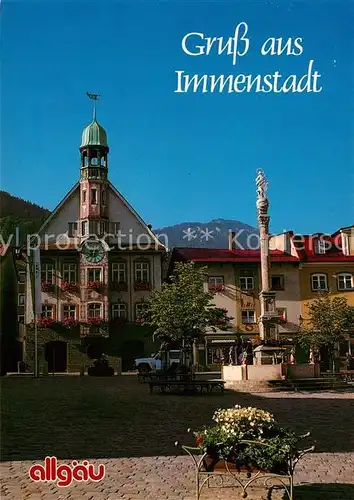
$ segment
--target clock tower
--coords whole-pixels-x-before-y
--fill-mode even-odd
[[[108,299],[107,295],[108,279],[108,256],[106,250],[107,246],[98,239],[109,232],[108,205],[108,156],[109,150],[106,131],[96,120],[96,102],[99,96],[95,94],[87,94],[94,101],[92,122],[83,130],[80,151],[81,160],[80,173],[80,205],[79,232],[81,239],[80,266],[81,314],[81,321],[94,317],[108,320]]]

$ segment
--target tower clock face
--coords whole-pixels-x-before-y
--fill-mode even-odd
[[[87,240],[89,241],[84,242],[82,249],[83,254],[86,260],[87,261],[91,263],[98,263],[102,261],[104,259],[105,255],[105,250],[103,245],[102,242],[94,240],[92,241]]]

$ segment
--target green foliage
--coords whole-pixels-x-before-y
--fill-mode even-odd
[[[345,333],[349,329],[354,327],[354,317],[353,308],[348,306],[346,298],[340,297],[331,298],[329,294],[323,294],[316,299],[312,303],[308,304],[309,316],[308,321],[304,324],[298,338],[300,345],[307,348],[311,347],[318,350],[322,347],[326,347],[330,352],[334,351],[336,344],[342,340]]]
[[[188,345],[204,333],[207,326],[220,324],[225,329],[229,320],[225,310],[218,309],[211,303],[214,293],[204,291],[204,285],[208,267],[197,267],[192,263],[177,263],[170,283],[164,283],[161,288],[153,291],[150,297],[145,317],[146,322],[155,330],[155,338],[167,343],[173,342],[180,343],[184,340]]]
[[[213,459],[223,459],[235,463],[237,468],[246,467],[252,467],[268,471],[288,473],[288,462],[298,456],[298,446],[299,438],[291,431],[280,426],[268,412],[254,408],[243,408],[237,407],[216,412],[213,418],[216,423],[215,425],[195,433],[197,445]]]
[[[11,238],[10,245],[21,245],[27,242],[27,235],[33,234],[37,233],[47,216],[47,215],[39,217],[26,219],[21,217],[11,216],[7,216],[0,219],[0,233],[2,236],[4,243],[8,242],[9,238]],[[18,228],[19,241],[16,241],[16,229]]]

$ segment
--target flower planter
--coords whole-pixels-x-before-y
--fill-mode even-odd
[[[77,283],[65,281],[62,281],[61,286],[61,291],[65,293],[72,293],[70,294],[78,293],[79,289],[79,285]]]
[[[89,290],[94,291],[101,294],[104,289],[104,285],[102,282],[98,282],[97,281],[93,282],[88,282],[87,287]]]
[[[134,286],[134,290],[137,291],[141,290],[142,291],[149,291],[153,288],[152,287],[151,283],[145,282],[135,282]]]
[[[189,431],[196,437],[196,447],[182,446],[182,449],[192,457],[196,468],[196,498],[199,499],[203,486],[209,483],[209,476],[218,475],[222,479],[224,475],[233,479],[235,487],[241,488],[243,498],[247,498],[247,489],[258,481],[263,481],[264,488],[271,488],[270,481],[273,486],[280,484],[284,488],[289,500],[293,500],[293,476],[295,467],[300,458],[306,453],[314,450],[314,445],[304,450],[298,448],[299,442],[310,435],[298,436],[291,430],[281,427],[270,413],[260,409],[249,407],[244,409],[237,405],[232,408],[216,410],[213,417],[214,425],[195,432]],[[202,455],[201,459],[197,459],[196,455]]]
[[[41,282],[41,289],[43,292],[52,293],[54,292],[55,286],[53,283]]]

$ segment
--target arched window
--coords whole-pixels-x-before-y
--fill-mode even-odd
[[[103,155],[101,158],[101,166],[103,166],[104,167],[106,163],[105,162],[105,158]]]
[[[119,302],[119,303],[112,304],[112,318],[126,318],[127,316],[127,308],[125,303],[123,303]]]
[[[102,304],[100,303],[89,303],[88,306],[88,317],[102,317]]]
[[[326,274],[318,273],[319,274],[314,274],[311,276],[311,280],[312,290],[317,291],[324,291],[328,289],[327,276]]]
[[[98,165],[98,161],[97,157],[93,157],[92,159],[91,157],[91,165],[95,165],[94,166]]]
[[[103,189],[101,193],[101,202],[104,207],[106,204],[106,191]]]
[[[338,290],[350,290],[354,288],[354,278],[353,274],[347,273],[341,273],[337,275],[337,286]]]

